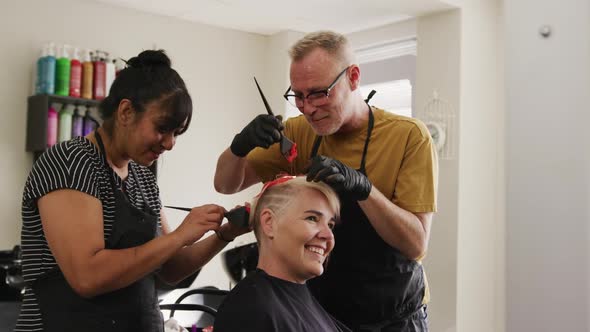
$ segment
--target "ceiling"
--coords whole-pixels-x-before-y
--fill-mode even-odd
[[[144,12],[171,17],[226,28],[266,35],[271,35],[284,30],[307,32],[324,29],[334,30],[345,34],[377,27],[438,11],[452,8],[446,1],[430,0],[303,0],[294,1],[274,0],[168,0],[164,1],[152,0],[91,0],[107,4],[129,8]]]

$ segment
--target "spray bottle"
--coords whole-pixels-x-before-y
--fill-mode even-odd
[[[38,59],[37,64],[36,87],[35,89],[37,94],[55,94],[55,72],[56,68],[55,47],[54,43],[49,43],[43,48],[42,56]]]
[[[92,53],[87,49],[83,52],[82,65],[82,83],[81,94],[82,98],[92,99],[93,95],[93,65],[91,57]]]
[[[59,118],[58,141],[63,142],[71,139],[72,131],[72,118],[74,111],[75,106],[71,104],[67,104],[62,110],[59,114]]]
[[[46,139],[47,147],[51,147],[52,146],[57,142],[58,122],[58,114],[53,105],[51,105],[48,110],[47,129],[47,137]]]
[[[98,127],[98,121],[94,119],[91,115],[91,110],[92,109],[88,108],[85,113],[84,119],[83,132],[83,136],[86,136]]]
[[[82,136],[83,134],[83,126],[85,110],[85,106],[81,105],[77,105],[75,109],[72,120],[72,132],[71,136],[74,137]]]
[[[108,55],[110,54],[105,52],[105,70],[106,68],[105,77],[105,93],[108,97],[109,91],[110,93],[110,88],[116,76],[116,70],[114,60]]]
[[[101,51],[97,51],[93,60],[94,70],[93,93],[93,98],[96,100],[101,100],[105,98],[106,78],[106,67],[103,55]]]
[[[121,58],[117,58],[114,60],[115,66],[116,76],[118,76],[120,72],[124,69],[125,69],[125,63]]]
[[[79,49],[75,47],[72,55],[72,59],[70,63],[70,72],[69,91],[69,95],[73,97],[79,98],[81,95],[82,71],[82,67],[81,63],[79,59]]]
[[[46,58],[48,55],[48,51],[49,47],[46,43],[42,49],[42,53],[40,57],[37,61],[37,66],[35,82],[35,94],[41,94],[46,93],[47,87],[47,83],[43,76],[46,71]]]
[[[55,94],[63,96],[69,96],[70,67],[70,60],[68,56],[67,50],[69,46],[65,45],[59,45],[58,52],[56,64],[56,77]]]
[[[51,108],[56,112],[57,116],[57,122],[55,127],[54,144],[58,142],[59,142],[59,129],[60,125],[59,124],[59,120],[60,114],[64,106],[62,103],[54,102],[52,103],[51,104]]]

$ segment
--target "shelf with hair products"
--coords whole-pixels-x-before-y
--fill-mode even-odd
[[[27,119],[26,152],[34,152],[34,161],[48,148],[57,143],[79,136],[84,136],[91,132],[103,123],[98,108],[100,101],[98,100],[57,95],[47,94],[38,94],[28,97],[27,104]],[[155,175],[157,171],[156,161],[149,168]]]

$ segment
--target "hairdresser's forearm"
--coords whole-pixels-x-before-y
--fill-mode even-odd
[[[243,190],[256,183],[260,182],[254,170],[249,166],[246,158],[239,157],[233,154],[229,148],[222,153],[218,159],[214,181],[214,186],[217,192],[227,194],[232,194]]]

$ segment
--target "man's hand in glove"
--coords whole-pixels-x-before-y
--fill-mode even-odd
[[[354,200],[364,200],[368,198],[372,188],[372,184],[366,176],[360,172],[345,165],[339,161],[325,156],[318,155],[311,159],[311,164],[308,168],[307,173],[307,181],[322,181],[334,188],[337,192],[350,195]]]
[[[280,131],[284,128],[283,126],[281,117],[264,114],[260,114],[253,119],[242,131],[235,136],[230,146],[230,149],[233,154],[239,157],[244,157],[252,150],[257,147],[269,148],[273,144],[280,141],[281,137]]]

